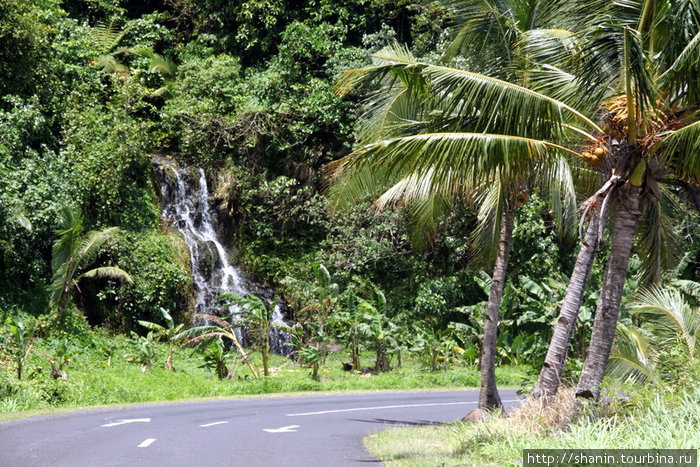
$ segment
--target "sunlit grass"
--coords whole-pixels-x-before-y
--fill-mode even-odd
[[[388,466],[406,467],[461,466],[513,466],[522,464],[522,449],[689,449],[700,447],[700,390],[689,394],[676,403],[655,399],[647,409],[626,414],[619,414],[594,420],[585,419],[563,431],[550,424],[555,420],[532,405],[510,417],[503,418],[497,417],[484,422],[472,423],[456,423],[438,426],[396,428],[372,434],[365,439],[365,445],[372,454]]]
[[[318,381],[311,380],[309,368],[302,367],[290,359],[273,354],[271,361],[271,376],[255,380],[246,365],[239,365],[234,380],[220,380],[201,366],[203,362],[201,355],[188,348],[176,348],[174,356],[175,372],[168,371],[163,364],[166,357],[165,344],[159,344],[159,361],[143,373],[139,364],[128,362],[129,340],[119,335],[111,340],[116,349],[109,364],[106,357],[96,348],[75,346],[75,351],[65,369],[69,376],[67,381],[51,379],[48,374],[50,368],[46,356],[51,349],[38,348],[27,363],[26,377],[21,381],[16,380],[10,368],[0,369],[0,419],[17,418],[15,414],[66,408],[197,399],[306,392],[441,389],[461,389],[478,387],[479,375],[477,368],[456,364],[445,371],[430,372],[420,361],[404,356],[403,366],[387,373],[371,374],[344,371],[342,365],[350,360],[345,352],[331,353]],[[526,376],[527,366],[499,368],[496,374],[502,387],[517,387]],[[372,355],[368,353],[363,356],[363,363],[369,367]],[[260,355],[252,353],[254,365],[261,366]]]

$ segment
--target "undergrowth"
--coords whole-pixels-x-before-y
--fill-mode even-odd
[[[378,374],[343,371],[343,363],[349,362],[347,352],[331,353],[318,381],[311,380],[310,368],[302,367],[291,359],[277,355],[272,355],[270,376],[255,380],[246,365],[238,365],[234,378],[230,380],[219,380],[214,373],[204,368],[202,355],[194,349],[176,346],[173,359],[176,372],[167,371],[164,364],[167,353],[165,343],[156,343],[157,360],[148,368],[143,370],[140,363],[134,363],[134,346],[131,340],[122,335],[111,337],[98,331],[90,342],[73,341],[69,338],[38,340],[25,366],[25,375],[21,381],[17,379],[10,361],[0,362],[0,418],[9,418],[7,414],[42,409],[178,400],[183,399],[313,391],[374,390],[402,390],[428,388],[473,388],[479,385],[479,374],[475,367],[455,366],[446,371],[429,372],[419,360],[404,357],[402,367]],[[517,386],[524,378],[528,368],[523,366],[509,366],[498,369],[497,376],[502,386]],[[68,375],[68,380],[51,379],[49,358],[61,364]],[[262,363],[259,353],[252,353],[253,363],[260,368]],[[362,359],[368,364],[372,354],[366,353]]]
[[[595,416],[585,417],[563,429],[559,428],[573,396],[573,390],[564,390],[553,404],[546,408],[536,402],[529,402],[507,417],[493,417],[483,422],[471,423],[458,422],[441,426],[390,429],[369,436],[364,443],[373,455],[389,466],[411,467],[456,466],[510,466],[523,465],[523,449],[687,449],[700,447],[700,387],[674,397],[640,395],[640,400],[633,397],[622,404],[604,404],[604,409]]]

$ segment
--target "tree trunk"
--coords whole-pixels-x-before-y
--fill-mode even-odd
[[[230,335],[227,335],[232,341],[236,347],[237,350],[242,359],[247,365],[250,369],[255,379],[259,379],[259,375],[257,371],[253,365],[244,349],[240,343],[235,333],[235,330],[231,329],[230,331]]]
[[[268,326],[264,326],[262,332],[262,347],[261,351],[263,363],[263,372],[264,376],[269,376],[269,369],[270,347],[270,340],[269,333],[270,331]]]
[[[169,343],[169,349],[168,356],[166,360],[166,368],[170,371],[174,371],[173,360],[172,355],[173,357],[173,344],[171,340]]]
[[[614,339],[620,304],[634,235],[638,221],[642,214],[639,209],[639,204],[642,188],[626,184],[618,194],[618,205],[617,216],[612,234],[612,243],[606,272],[596,313],[592,335],[587,356],[576,391],[577,399],[585,398],[597,400],[600,394],[600,385],[602,381]]]
[[[352,355],[352,366],[354,371],[360,371],[360,363],[359,344],[356,336],[353,336],[352,341],[351,347]]]
[[[66,282],[63,289],[57,305],[57,318],[61,318],[66,307],[70,296],[71,287],[72,283],[72,275]]]
[[[514,222],[514,210],[510,209],[504,214],[501,225],[499,246],[495,262],[485,321],[480,363],[481,379],[481,389],[479,397],[479,408],[488,409],[496,409],[502,407],[496,384],[495,367],[497,332],[499,317],[499,310],[505,284],[507,267]]]
[[[534,398],[547,398],[556,394],[559,386],[573,331],[575,327],[583,298],[599,243],[599,226],[605,219],[601,219],[597,210],[592,210],[590,221],[577,258],[560,312],[540,374],[532,394]]]
[[[380,372],[387,372],[390,370],[388,361],[387,356],[387,351],[386,344],[383,342],[379,343],[377,348],[376,355],[375,371]]]
[[[227,379],[232,379],[231,376],[230,378],[231,374],[226,366],[224,361],[219,359],[216,363],[216,370],[217,378],[220,380]]]

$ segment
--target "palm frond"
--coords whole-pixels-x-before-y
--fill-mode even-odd
[[[534,69],[529,74],[530,82],[534,90],[538,91],[584,112],[591,113],[598,107],[599,101],[595,95],[591,95],[587,87],[579,79],[576,75],[565,71],[561,68],[550,65],[544,65]]]
[[[696,300],[700,300],[700,282],[697,282],[690,280],[677,279],[672,282],[672,285],[678,288],[681,292],[687,296],[695,298]]]
[[[544,64],[552,66],[563,66],[571,59],[575,52],[576,42],[576,36],[574,32],[563,29],[532,29],[524,32],[519,43],[525,50],[529,58],[540,64]]]
[[[426,65],[417,61],[406,46],[395,43],[382,49],[372,56],[374,64],[368,66],[344,71],[337,79],[334,88],[335,92],[340,95],[345,95],[358,88],[369,86],[378,83],[385,78],[391,78],[390,83],[414,84],[420,80],[420,72]]]
[[[535,171],[538,175],[535,180],[543,194],[547,196],[549,209],[553,214],[558,235],[561,241],[574,239],[577,229],[576,212],[577,204],[574,180],[569,162],[565,156],[561,155],[552,159],[547,163],[536,166]]]
[[[592,97],[592,101],[600,102],[624,91],[623,85],[629,76],[635,104],[643,120],[652,116],[658,94],[654,81],[650,73],[651,61],[646,52],[641,35],[616,21],[602,23],[586,32],[579,41],[582,45],[575,60],[579,64],[580,68],[576,75],[581,83]]]
[[[676,176],[695,184],[700,183],[700,121],[697,121],[674,132],[661,141],[657,153],[663,165],[669,166]]]
[[[687,44],[668,69],[659,77],[659,81],[662,82],[671,79],[673,73],[678,73],[682,70],[688,70],[697,66],[698,58],[700,55],[700,31]],[[684,81],[685,83],[687,80],[687,76]]]
[[[445,58],[452,58],[473,50],[478,50],[482,52],[489,51],[492,57],[500,57],[504,60],[510,61],[514,52],[513,48],[519,36],[517,25],[512,16],[512,10],[507,1],[487,0],[454,0],[443,2],[452,12],[456,26],[452,31],[453,38],[445,53]]]
[[[696,339],[700,325],[700,320],[698,315],[683,299],[679,291],[666,288],[652,287],[639,292],[636,300],[631,304],[630,309],[634,314],[638,315],[645,324],[655,335],[659,336],[662,343],[671,343],[680,340],[686,349],[689,356],[694,356],[696,351]]]
[[[500,236],[501,223],[508,208],[508,189],[500,177],[495,179],[488,189],[483,192],[482,196],[478,201],[479,205],[478,220],[477,227],[473,232],[470,239],[472,244],[471,259],[473,264],[477,267],[486,267],[492,264],[498,251],[498,247]]]
[[[72,281],[73,273],[67,273],[70,266],[69,262],[64,262],[58,269],[53,272],[52,278],[52,282],[50,286],[50,303],[54,308],[60,301],[65,292],[67,282]]]
[[[404,83],[388,83],[369,96],[364,103],[365,111],[358,123],[358,141],[363,145],[381,139],[409,134],[414,131],[417,125],[424,125],[423,119],[426,112],[425,100],[420,97],[421,93],[416,93],[414,88],[409,89]]]
[[[116,59],[114,55],[109,54],[107,55],[101,55],[96,59],[95,64],[104,72],[108,74],[115,73],[123,73],[128,72],[128,68]]]
[[[573,121],[583,124],[596,131],[602,132],[599,126],[579,111],[562,102],[528,88],[495,78],[463,70],[438,66],[426,65],[423,71],[430,79],[433,91],[447,114],[474,115],[478,117],[482,131],[545,138],[553,137],[561,132],[561,126]],[[496,118],[499,114],[508,117],[500,119],[500,125],[496,127]]]
[[[700,97],[700,84],[696,78],[700,73],[700,62],[697,58],[700,54],[700,3],[694,0],[682,0],[669,2],[659,2],[653,32],[654,50],[659,51],[654,57],[655,66],[658,71],[663,73],[657,80],[666,93],[668,98],[677,105],[695,105]]]
[[[115,49],[123,38],[132,28],[131,25],[120,31],[118,31],[115,26],[115,20],[112,20],[109,24],[105,23],[100,23],[90,29],[90,36],[97,47],[99,52],[103,54],[107,54]]]
[[[88,232],[85,239],[80,244],[75,254],[76,262],[78,267],[85,266],[92,262],[99,252],[100,248],[108,241],[112,239],[120,230],[119,227],[111,227],[98,231],[92,231]]]
[[[396,138],[364,146],[329,165],[329,173],[331,181],[340,186],[339,191],[344,191],[343,182],[369,167],[371,171],[376,167],[394,174],[398,179],[418,173],[425,173],[431,169],[435,171],[434,183],[440,183],[452,173],[461,174],[472,174],[476,179],[491,179],[496,171],[501,171],[501,176],[512,177],[527,173],[535,162],[548,160],[556,153],[577,154],[567,148],[545,141],[513,136],[476,133],[433,133]]]
[[[68,207],[64,207],[63,212],[64,219],[62,227],[55,232],[60,237],[54,244],[52,250],[52,268],[54,273],[67,263],[74,254],[78,247],[79,240],[82,234],[83,228],[83,222],[81,213]]]
[[[414,245],[421,247],[427,244],[431,244],[437,234],[437,229],[441,221],[447,217],[456,199],[469,193],[473,188],[470,184],[471,177],[460,177],[449,174],[445,177],[440,177],[442,183],[435,183],[434,176],[436,171],[429,169],[424,173],[411,175],[401,180],[380,196],[372,206],[379,211],[392,204],[401,204],[410,208],[411,239]]]
[[[606,370],[607,374],[624,382],[644,383],[650,382],[658,385],[659,379],[658,374],[655,368],[657,355],[642,331],[633,329],[618,323],[613,347]]]
[[[155,53],[151,47],[136,47],[134,48],[123,49],[123,52],[145,58],[149,61],[148,67],[150,72],[158,72],[167,77],[174,77],[177,72],[177,66],[175,63],[159,54]]]
[[[416,61],[405,49],[395,45],[386,48],[376,54],[377,63],[371,66],[344,72],[336,82],[336,92],[343,95],[358,87],[380,82],[388,76],[399,81],[425,99],[429,97],[435,100],[434,108],[440,108],[444,116],[458,115],[462,118],[475,117],[479,131],[545,138],[557,134],[563,124],[574,121],[583,124],[596,131],[603,132],[593,121],[569,105],[525,87],[484,75],[454,68],[432,65]]]
[[[396,182],[397,177],[390,173],[385,168],[359,162],[351,168],[343,165],[349,162],[344,157],[329,164],[325,168],[328,184],[326,191],[330,199],[330,207],[332,211],[341,211],[353,206],[358,202],[370,199],[375,199]]]
[[[641,259],[640,272],[642,285],[658,284],[664,272],[673,269],[681,259],[681,252],[678,245],[676,233],[674,229],[675,220],[682,212],[680,204],[673,193],[665,187],[660,187],[660,198],[651,202],[644,216],[641,220],[637,238],[636,249]]]
[[[76,280],[78,281],[83,278],[110,279],[120,280],[128,283],[133,285],[133,281],[131,277],[127,272],[120,268],[116,267],[111,267],[100,267],[92,269],[78,276]]]

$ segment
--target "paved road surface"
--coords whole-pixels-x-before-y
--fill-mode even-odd
[[[163,466],[320,467],[344,465],[379,465],[363,447],[362,438],[370,432],[396,426],[435,424],[456,420],[477,406],[478,391],[436,391],[432,392],[389,392],[362,394],[341,394],[209,401],[186,403],[137,406],[123,408],[86,411],[0,423],[0,467],[48,466],[54,467]],[[516,406],[518,398],[514,391],[500,391],[506,407]]]

